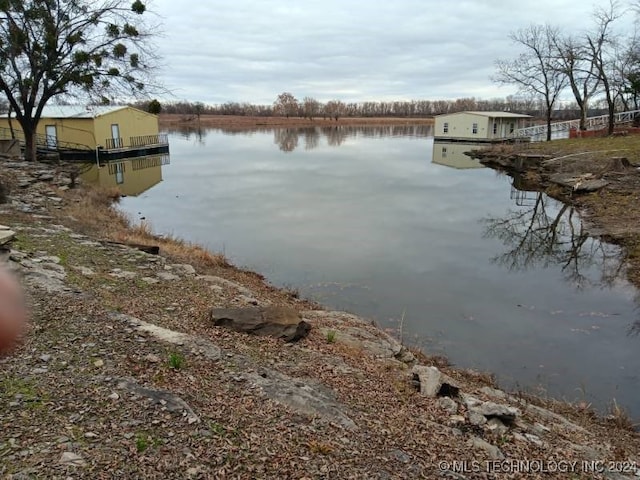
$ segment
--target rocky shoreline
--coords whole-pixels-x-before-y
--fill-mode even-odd
[[[364,319],[342,312],[331,312],[267,285],[258,276],[229,266],[190,264],[162,250],[156,255],[105,239],[108,235],[86,229],[74,214],[92,187],[69,188],[73,180],[68,167],[3,160],[2,179],[9,187],[8,202],[0,207],[0,222],[15,234],[5,241],[4,262],[18,274],[27,292],[32,312],[32,325],[23,345],[11,356],[0,360],[0,404],[2,409],[0,441],[0,473],[3,478],[295,478],[598,478],[621,479],[640,478],[640,436],[629,428],[622,416],[597,417],[587,406],[573,406],[498,390],[485,375],[449,367],[409,349]]]

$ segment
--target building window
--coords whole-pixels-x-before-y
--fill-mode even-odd
[[[473,123],[472,126],[472,132],[473,134],[477,134],[478,132],[478,125],[477,123]]]
[[[510,124],[510,129],[509,133],[514,133],[515,128],[515,124],[513,123]]]
[[[447,122],[446,121],[443,125],[443,133],[448,133],[449,131],[449,123]]]
[[[498,130],[498,126],[497,122],[494,122],[493,127],[493,134],[496,135]]]
[[[447,147],[442,147],[442,158],[446,158],[447,156]]]

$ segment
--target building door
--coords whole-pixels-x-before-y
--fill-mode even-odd
[[[55,125],[46,125],[45,128],[46,140],[46,144],[49,149],[57,149],[57,131]]]
[[[113,144],[113,148],[122,148],[122,139],[120,138],[119,125],[117,124],[112,124],[111,127],[112,138]]]

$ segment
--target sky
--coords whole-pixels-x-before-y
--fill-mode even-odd
[[[163,96],[165,100],[185,100],[216,104],[234,101],[272,105],[278,94],[287,91],[299,99],[309,96],[319,100],[370,101],[421,99],[432,100],[474,97],[479,99],[502,98],[517,92],[512,86],[499,87],[491,80],[497,59],[516,57],[519,50],[508,38],[510,32],[534,23],[547,23],[577,35],[593,26],[592,13],[596,7],[606,7],[610,1],[542,0],[328,0],[201,0],[197,2],[182,2],[174,0],[150,0],[149,9],[163,26],[155,41],[162,65],[156,76],[172,94]]]

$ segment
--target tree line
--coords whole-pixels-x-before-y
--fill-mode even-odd
[[[604,107],[609,115],[608,132],[613,133],[615,111],[640,110],[640,39],[637,34],[639,2],[624,4],[616,0],[609,0],[608,5],[596,7],[592,13],[593,23],[586,31],[579,33],[562,31],[558,28],[548,24],[543,25],[533,24],[511,33],[509,38],[523,51],[516,58],[497,60],[494,80],[500,84],[517,85],[520,94],[532,97],[542,104],[547,126],[547,140],[551,139],[550,128],[560,97],[568,91],[572,95],[579,110],[580,129],[586,130],[586,121],[592,105]],[[623,32],[619,26],[620,20],[635,14],[636,21],[632,32]]]
[[[526,95],[484,100],[472,97],[449,100],[370,101],[360,102],[348,102],[337,100],[322,102],[310,97],[305,97],[300,101],[290,93],[285,92],[277,97],[273,104],[264,105],[245,102],[229,102],[211,105],[200,102],[180,101],[160,103],[156,100],[134,102],[131,106],[155,113],[177,114],[190,116],[211,115],[254,116],[260,117],[281,116],[308,118],[338,119],[342,117],[381,117],[426,118],[441,114],[465,111],[508,111],[527,114],[537,117],[544,118],[546,114],[546,105],[541,99]],[[575,102],[567,102],[561,106],[556,105],[552,116],[558,120],[579,118],[580,106]],[[605,113],[606,109],[602,102],[592,102],[589,112],[593,115]]]

